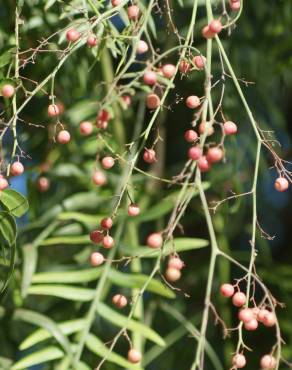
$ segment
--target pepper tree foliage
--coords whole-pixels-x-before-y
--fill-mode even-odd
[[[278,193],[270,204],[267,195],[274,192],[272,181],[276,175],[291,179],[285,149],[290,146],[285,131],[285,98],[291,78],[289,52],[291,41],[287,26],[291,20],[291,3],[281,2],[242,4],[239,12],[232,12],[225,1],[137,1],[141,15],[137,21],[129,20],[127,14],[128,0],[114,8],[108,1],[80,0],[73,1],[51,0],[5,2],[1,8],[0,46],[1,87],[9,83],[16,89],[13,99],[1,99],[1,173],[11,181],[11,187],[1,191],[1,300],[0,369],[24,369],[40,364],[40,369],[151,369],[159,366],[169,370],[178,364],[181,369],[216,369],[231,368],[234,354],[244,354],[250,368],[258,368],[262,355],[272,354],[276,361],[275,368],[288,368],[292,354],[288,344],[292,331],[287,310],[281,310],[281,299],[291,305],[290,286],[278,283],[292,276],[288,264],[270,271],[270,231],[265,229],[265,212],[287,196]],[[237,311],[229,299],[220,297],[219,286],[228,281],[247,295],[247,306],[265,308],[278,317],[272,329],[262,325],[250,334],[237,319]],[[202,174],[196,162],[188,159],[188,150],[192,145],[183,140],[185,129],[196,129],[203,120],[216,131],[211,137],[203,132],[197,142],[204,150],[219,145],[224,151],[224,160]],[[91,243],[89,235],[104,217],[112,217],[114,225],[110,232],[116,242],[109,251]],[[28,199],[12,188],[15,181],[10,172],[11,165],[16,159],[24,164]],[[94,127],[93,133],[86,138],[79,133],[79,125],[83,120],[94,122],[103,109],[110,113],[108,128]],[[169,282],[165,276],[168,258],[178,254],[186,265],[179,281]],[[223,30],[215,38],[205,40],[200,30],[214,18],[222,20]],[[147,234],[161,231],[164,241],[162,248],[153,250],[145,246]],[[236,137],[223,136],[222,125],[227,120],[235,121],[239,129]],[[112,296],[117,293],[125,295],[130,303],[120,313],[112,302]],[[155,71],[159,81],[153,87],[142,82],[146,69]],[[201,97],[200,107],[194,111],[186,107],[185,100],[190,94]],[[136,348],[142,355],[141,363],[135,365],[126,359],[129,348]],[[159,108],[152,110],[146,108],[146,97],[153,92],[160,98]],[[90,255],[97,250],[105,256],[105,261],[100,267],[91,267]],[[164,77],[160,69],[167,62],[176,66],[176,74],[170,80]],[[96,186],[91,179],[94,171],[104,171],[107,181],[103,186]],[[55,139],[62,128],[70,132],[71,142],[62,146]],[[112,155],[116,163],[111,170],[102,170],[101,158]],[[143,162],[143,151],[155,150],[157,160],[150,165]],[[62,113],[57,117],[47,117],[48,104],[59,104]],[[75,42],[67,43],[66,32],[74,27],[82,36]],[[140,206],[140,214],[132,219],[127,214],[127,207],[134,202]],[[195,55],[206,57],[202,70],[197,69],[192,60]],[[140,38],[147,42],[149,50],[143,54],[136,53]],[[46,192],[40,192],[40,178],[47,179],[49,186]],[[98,44],[90,49],[87,44],[88,36],[95,36]],[[190,71],[181,74],[181,61],[189,63]],[[269,130],[276,130],[284,146],[278,146],[278,138]],[[266,192],[263,182],[270,183]],[[125,95],[132,100],[129,107]],[[252,44],[258,39],[258,49]],[[270,289],[280,295],[275,298]],[[281,42],[281,48],[272,47]],[[278,93],[284,84],[285,91]]]

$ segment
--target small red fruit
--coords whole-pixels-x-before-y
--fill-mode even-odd
[[[237,355],[233,356],[232,363],[237,370],[237,368],[241,369],[239,368],[244,368],[246,365],[246,359],[244,355],[240,354],[235,354]]]
[[[156,249],[161,248],[163,243],[163,238],[161,234],[159,233],[151,233],[147,238],[146,244],[151,248]]]
[[[208,161],[206,157],[207,156],[201,156],[198,160],[197,165],[198,163],[198,168],[199,168],[201,172],[206,172],[210,170],[211,166],[211,165]]]
[[[93,130],[93,126],[91,122],[87,121],[83,121],[82,123],[81,121],[79,128],[81,135],[86,136],[90,135],[91,134]]]
[[[101,253],[97,252],[93,252],[90,257],[90,261],[91,265],[95,267],[98,266],[102,265],[104,261],[104,257]]]
[[[40,177],[37,182],[37,187],[40,192],[45,192],[49,189],[50,185],[50,182],[48,178],[44,177]]]
[[[244,308],[239,311],[238,316],[239,320],[244,322],[245,323],[250,321],[254,319],[254,314],[252,309],[248,308]]]
[[[24,171],[24,168],[21,162],[17,161],[15,162],[11,165],[11,170],[10,168],[11,173],[13,176],[17,176],[21,175]]]
[[[275,181],[274,185],[275,189],[279,192],[283,192],[287,190],[289,187],[289,183],[287,179],[283,177],[278,177]]]
[[[119,6],[122,2],[122,0],[111,0],[111,3],[113,7]]]
[[[246,302],[246,295],[244,293],[240,292],[236,292],[232,298],[232,302],[234,306],[239,307],[243,306]]]
[[[97,43],[97,38],[94,36],[89,36],[87,39],[87,45],[90,47],[94,47],[96,46],[98,42]]]
[[[156,156],[156,154],[154,150],[152,149],[145,149],[144,153],[143,154],[143,158],[146,163],[150,163],[150,164],[155,162],[157,161]]]
[[[136,50],[137,54],[143,54],[147,52],[149,48],[147,43],[143,40],[139,40],[137,45],[137,49]]]
[[[257,320],[261,322],[263,322],[265,315],[270,313],[271,312],[265,309],[260,309],[257,315]]]
[[[4,98],[10,98],[14,95],[15,91],[14,86],[10,84],[6,84],[2,86],[1,92]]]
[[[187,142],[195,142],[193,141],[197,140],[198,136],[196,132],[193,130],[187,130],[185,133],[184,137]]]
[[[217,34],[221,32],[222,30],[222,24],[220,20],[213,20],[209,25],[209,29],[212,33]]]
[[[73,29],[69,29],[66,33],[66,37],[68,42],[73,42],[77,41],[80,37],[80,34],[76,29],[72,28]]]
[[[222,149],[221,149],[217,147],[211,147],[213,148],[209,148],[207,154],[207,158],[208,162],[213,163],[215,163],[221,161],[223,157],[223,153]]]
[[[234,122],[230,121],[226,121],[223,125],[223,129],[225,134],[228,135],[232,135],[237,133],[237,126]]]
[[[199,126],[199,132],[202,136],[204,134],[206,129],[206,125],[210,123],[208,122],[201,122]],[[209,126],[208,133],[207,137],[208,136],[210,136],[214,133],[214,129],[213,126]]]
[[[267,312],[264,316],[262,322],[266,327],[271,327],[275,325],[277,320],[276,321],[276,317],[275,314],[271,312]]]
[[[0,191],[1,191],[7,188],[9,185],[8,181],[1,175],[0,180]]]
[[[158,95],[152,93],[147,96],[146,103],[147,108],[153,110],[159,107],[160,105],[160,97],[159,99]]]
[[[167,64],[163,66],[162,69],[163,76],[169,79],[173,77],[174,76],[176,71],[176,67],[174,65],[170,64]]]
[[[111,118],[110,113],[105,109],[101,109],[98,114],[97,117],[97,121],[104,122],[108,122]]]
[[[181,73],[186,74],[188,73],[191,67],[190,63],[185,60],[182,60],[179,65],[179,69]]]
[[[189,159],[196,160],[198,160],[202,155],[202,149],[198,146],[195,146],[191,147],[188,151],[188,155]]]
[[[71,136],[70,138],[70,133],[66,130],[62,130],[58,133],[57,140],[60,144],[67,144],[70,140]]]
[[[111,156],[107,156],[103,158],[101,162],[104,169],[109,169],[113,167],[115,163],[115,162],[114,158],[110,157]]]
[[[115,306],[120,309],[125,308],[123,307],[127,306],[127,302],[128,303],[127,299],[124,295],[118,294],[117,294],[113,296],[112,301]]]
[[[123,95],[122,98],[123,101],[128,108],[131,104],[132,100],[130,95]]]
[[[238,11],[240,9],[241,5],[240,1],[234,1],[236,2],[231,1],[230,4],[230,8],[234,11]]]
[[[200,106],[201,102],[200,104],[200,98],[196,96],[188,96],[186,100],[186,104],[188,108],[194,109]]]
[[[50,104],[48,107],[48,116],[50,117],[54,117],[59,115],[60,113],[60,112],[59,108],[57,104]]]
[[[102,243],[103,247],[107,249],[111,249],[114,245],[114,239],[109,235],[105,235],[107,236],[104,236]]]
[[[228,298],[233,296],[233,295],[235,291],[234,287],[233,286],[233,285],[226,283],[224,284],[222,284],[220,288],[221,295]]]
[[[90,239],[93,243],[98,244],[102,242],[103,238],[103,232],[101,230],[97,229],[98,230],[95,230],[91,232],[90,233]]]
[[[181,274],[180,270],[172,267],[168,267],[165,273],[165,276],[168,281],[173,282],[174,282],[180,279],[181,278]]]
[[[128,208],[128,215],[132,217],[135,217],[139,215],[140,213],[140,209],[138,205],[134,204],[130,204]]]
[[[128,356],[128,361],[132,363],[139,363],[141,361],[142,357],[141,353],[137,350],[133,348],[129,350],[128,354],[127,358]]]
[[[128,16],[130,20],[137,20],[139,17],[140,12],[139,7],[135,5],[132,5],[128,7],[127,12]]]
[[[155,72],[151,71],[146,71],[143,77],[143,80],[145,84],[150,85],[155,85],[157,81],[157,76]]]
[[[168,263],[168,267],[171,268],[175,269],[180,270],[184,267],[184,263],[179,257],[173,256],[169,258]]]
[[[111,229],[113,225],[113,221],[112,218],[108,217],[107,218],[103,218],[100,223],[100,224],[102,228],[107,230]]]
[[[253,319],[247,322],[244,322],[244,328],[248,331],[253,331],[257,329],[258,327],[258,322],[257,320],[253,318]]]
[[[202,32],[202,36],[207,39],[213,38],[215,35],[210,29],[208,25],[207,24],[204,28],[203,26]]]
[[[195,56],[192,61],[193,61],[193,62],[198,69],[201,70],[205,68],[206,58],[203,56],[197,55],[199,56]]]
[[[268,369],[274,369],[276,367],[277,363],[277,362],[274,356],[270,355],[264,355],[261,359],[260,363],[261,369],[265,370]]]
[[[104,185],[107,181],[105,174],[102,171],[96,170],[93,175],[92,178],[93,182],[97,185],[100,186]]]

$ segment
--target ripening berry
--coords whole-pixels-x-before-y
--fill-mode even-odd
[[[238,316],[239,320],[245,323],[246,323],[254,319],[254,314],[252,310],[253,309],[248,308],[244,308],[239,311]]]
[[[94,47],[96,46],[98,42],[97,43],[97,38],[94,36],[89,36],[87,39],[87,45],[90,47]]]
[[[107,230],[111,229],[113,225],[113,221],[112,218],[108,217],[107,218],[103,218],[100,222],[100,224],[102,228]]]
[[[102,243],[103,247],[107,249],[111,249],[114,245],[114,239],[109,235],[105,235],[102,241]]]
[[[185,133],[184,137],[187,142],[195,142],[193,141],[197,140],[198,136],[196,132],[193,130],[187,130]]]
[[[1,178],[0,176],[0,191],[1,191],[8,187],[9,185],[7,180],[2,176]]]
[[[234,287],[233,286],[233,285],[226,283],[224,284],[222,284],[220,288],[220,292],[222,296],[227,297],[227,298],[232,297],[235,291]]]
[[[111,118],[110,113],[105,109],[101,109],[98,114],[97,117],[97,121],[106,122],[108,122]]]
[[[234,11],[238,11],[240,9],[241,5],[240,1],[234,1],[236,2],[231,1],[230,4],[230,8]]]
[[[222,30],[222,24],[220,20],[213,20],[209,25],[209,29],[212,33],[217,34],[221,32]]]
[[[210,170],[211,166],[211,165],[208,161],[206,157],[207,156],[202,156],[198,159],[197,163],[198,167],[199,168],[201,172],[206,172]]]
[[[277,362],[274,356],[270,355],[264,355],[261,359],[260,363],[261,369],[265,370],[266,369],[274,369],[276,367],[277,363]]]
[[[137,54],[143,54],[147,52],[149,48],[147,43],[143,40],[139,40],[137,45],[137,49],[136,50]]]
[[[80,37],[80,34],[76,29],[72,28],[73,29],[69,29],[66,33],[66,38],[68,42],[73,42],[77,41]]]
[[[170,64],[167,64],[163,66],[162,69],[163,76],[169,79],[173,77],[174,76],[176,71],[176,67],[174,65]]]
[[[279,192],[282,192],[286,191],[289,187],[289,183],[287,179],[283,177],[280,177],[276,179],[274,185],[275,189]]]
[[[6,84],[2,86],[1,92],[4,98],[10,98],[14,95],[15,91],[14,86],[10,84]]]
[[[254,317],[253,319],[247,322],[244,322],[244,328],[249,331],[253,331],[257,329],[258,327],[258,322]]]
[[[93,175],[92,178],[93,181],[95,185],[100,186],[104,185],[107,181],[105,174],[102,171],[96,170]]]
[[[139,16],[140,12],[139,7],[135,5],[132,5],[128,7],[127,12],[128,16],[130,20],[137,20]]]
[[[197,55],[199,56],[195,56],[192,61],[193,61],[193,62],[198,69],[201,70],[205,68],[206,58],[203,56]]]
[[[181,73],[186,74],[188,73],[191,67],[190,63],[184,60],[182,60],[179,65],[179,69]]]
[[[82,123],[81,121],[79,128],[81,135],[86,136],[90,135],[91,134],[93,130],[93,126],[91,122],[89,121],[83,121]]]
[[[272,312],[267,312],[264,316],[262,322],[266,327],[271,327],[275,325],[277,320],[276,321],[276,317],[274,313]]]
[[[40,177],[37,181],[37,189],[41,192],[45,192],[49,189],[50,185],[50,182],[48,178],[44,177]]]
[[[202,155],[202,149],[198,146],[195,146],[191,147],[188,151],[188,155],[189,159],[196,160],[198,160]]]
[[[17,176],[21,175],[24,171],[24,167],[21,162],[17,161],[13,163],[12,164],[10,170],[10,171],[13,176]]]
[[[156,249],[161,248],[163,243],[163,238],[161,234],[159,233],[151,233],[147,238],[146,244],[151,248]]]
[[[61,102],[57,102],[56,104],[59,110],[59,115],[62,115],[64,112],[65,108],[63,103]]]
[[[107,156],[103,158],[101,162],[102,163],[102,167],[105,169],[109,169],[113,167],[115,163],[115,162],[114,158],[110,157],[111,156]]]
[[[135,217],[139,215],[140,213],[140,209],[138,205],[134,204],[130,204],[128,208],[128,215],[132,217]]]
[[[207,158],[208,162],[213,163],[215,163],[221,161],[223,157],[223,150],[221,148],[215,147],[211,147],[213,148],[209,148],[207,152]]]
[[[98,244],[102,242],[103,238],[103,232],[101,230],[97,229],[98,230],[95,230],[91,232],[90,233],[90,239],[93,243]]]
[[[124,95],[121,97],[126,106],[129,107],[131,104],[132,100],[130,95]]]
[[[58,143],[63,144],[67,144],[70,140],[71,136],[70,138],[70,133],[66,130],[61,130],[58,134],[57,139]]]
[[[237,133],[237,126],[234,122],[230,121],[226,121],[223,125],[223,129],[225,134],[228,135],[232,135]]]
[[[203,26],[202,32],[202,36],[207,39],[213,38],[215,35],[210,29],[208,25],[207,24],[204,28]]]
[[[127,306],[127,302],[128,303],[127,299],[124,295],[118,294],[117,294],[113,296],[112,301],[115,306],[120,309],[125,308],[123,307]]]
[[[254,317],[254,318],[258,320],[258,315],[260,311],[261,310],[257,307],[256,307],[252,308],[253,313]]]
[[[155,85],[157,81],[157,76],[155,72],[151,71],[146,71],[143,77],[143,79],[144,83],[151,86],[151,85]]]
[[[260,309],[257,315],[257,319],[259,322],[263,322],[265,315],[270,313],[271,312],[266,309]]]
[[[168,263],[168,268],[172,268],[175,269],[180,270],[184,267],[184,263],[179,257],[173,256],[169,258]]]
[[[54,117],[59,115],[60,113],[60,112],[59,108],[57,104],[50,104],[48,107],[48,116],[50,117]]]
[[[208,122],[201,122],[199,126],[199,132],[202,136],[204,134],[206,129],[206,125],[210,123]],[[214,133],[214,129],[212,125],[210,125],[208,131],[208,135],[206,136],[210,136]]]
[[[232,363],[236,369],[244,368],[246,365],[246,359],[244,355],[242,354],[236,354],[232,359]]]
[[[128,361],[132,363],[139,363],[141,361],[142,357],[141,353],[137,350],[133,348],[129,350],[128,354],[127,358],[128,356]]]
[[[119,6],[122,2],[122,0],[111,0],[111,3],[113,7]]]
[[[236,292],[232,298],[232,302],[234,306],[239,307],[243,306],[246,302],[246,295],[244,293],[240,292]]]
[[[151,109],[155,109],[159,107],[160,103],[160,99],[158,95],[154,94],[149,94],[148,96],[147,94],[146,104],[147,108]]]
[[[147,163],[153,163],[157,161],[156,156],[156,154],[154,150],[152,149],[145,149],[144,153],[143,154],[143,160]]]
[[[166,276],[167,281],[172,282],[174,282],[180,279],[181,278],[181,274],[180,270],[172,267],[168,267],[165,273],[165,278]]]
[[[95,267],[98,266],[102,265],[104,261],[104,257],[101,253],[97,252],[93,252],[90,257],[90,261],[91,265]]]
[[[196,96],[188,96],[186,100],[186,104],[188,108],[194,109],[200,106],[201,102],[200,104],[200,98]]]

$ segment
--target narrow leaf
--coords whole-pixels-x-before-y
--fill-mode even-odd
[[[41,295],[47,295],[75,301],[89,301],[93,299],[95,294],[95,290],[77,287],[61,285],[47,285],[44,284],[40,285],[32,285],[28,290],[28,294]]]
[[[27,199],[21,194],[18,192],[14,190],[10,189],[5,189],[5,190],[1,192],[0,201],[1,204],[11,213],[16,217],[20,217],[27,212],[28,208],[29,208]]]
[[[32,366],[51,361],[61,358],[65,355],[64,354],[58,347],[52,346],[50,346],[45,349],[35,352],[25,357],[18,361],[12,366],[10,370],[19,370],[26,369]]]

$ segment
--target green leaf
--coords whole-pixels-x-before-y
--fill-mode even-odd
[[[27,290],[31,283],[31,280],[36,268],[38,255],[38,249],[34,246],[30,244],[28,245],[23,246],[22,250],[23,258],[22,274],[21,289],[21,293],[22,297],[25,297],[26,295]]]
[[[89,244],[90,242],[90,240],[89,235],[81,235],[73,236],[75,235],[71,236],[65,236],[55,237],[49,238],[41,242],[41,245],[44,246],[61,245],[59,244],[66,245],[72,245]]]
[[[109,348],[104,345],[97,337],[90,333],[87,337],[86,342],[86,346],[90,351],[94,353],[100,357],[106,357],[108,362],[111,362],[116,364],[122,367],[123,368],[133,370],[143,370],[138,366],[140,365],[133,364],[128,361],[123,357],[119,355],[114,352],[109,353]]]
[[[58,0],[47,0],[45,5],[44,10],[47,11],[50,7],[54,5],[54,3]]]
[[[165,345],[163,338],[153,330],[147,326],[133,319],[130,319],[126,316],[122,315],[101,302],[99,302],[97,306],[97,311],[99,315],[108,321],[121,328],[125,327],[129,330],[136,332],[144,336],[144,337],[161,346]]]
[[[10,247],[14,244],[16,237],[16,232],[17,232],[16,228],[16,224],[14,219],[8,212],[2,211],[0,213],[0,233],[1,237],[5,239]]]
[[[47,285],[43,284],[41,285],[34,285],[30,286],[28,290],[28,294],[41,295],[47,295],[75,301],[89,301],[93,299],[95,294],[95,290],[91,289],[82,288],[73,286],[57,285]]]
[[[8,45],[2,48],[2,52],[0,56],[0,68],[4,67],[5,65],[9,64],[12,58],[13,53],[12,52],[15,47],[10,45]]]
[[[93,281],[99,278],[104,268],[91,268],[87,269],[72,271],[60,271],[44,272],[35,274],[32,279],[32,283],[82,283],[86,282]]]
[[[1,192],[0,201],[1,204],[11,213],[16,217],[20,217],[27,212],[28,208],[29,208],[27,199],[21,194],[18,192],[14,190],[10,189],[5,189],[5,190]]]
[[[19,348],[22,350],[28,349],[30,347],[34,345],[52,337],[52,335],[48,330],[44,329],[38,329],[31,334],[21,343]],[[79,331],[83,329],[85,324],[86,319],[76,319],[78,320],[73,320],[67,321],[57,324],[58,327],[62,334],[67,336]]]
[[[45,349],[35,352],[25,357],[18,361],[12,366],[10,370],[18,370],[27,369],[27,368],[38,364],[45,363],[61,358],[65,355],[64,354],[58,347],[52,346],[50,346]]]
[[[58,219],[62,221],[64,221],[73,220],[81,223],[87,225],[98,225],[104,216],[100,215],[96,215],[86,214],[78,212],[63,212],[58,215]]]

